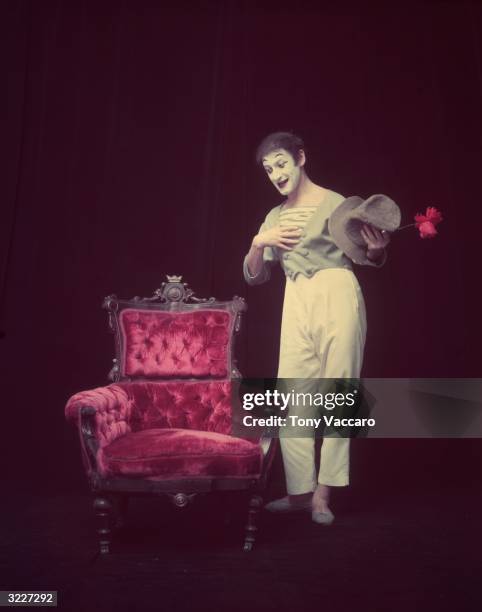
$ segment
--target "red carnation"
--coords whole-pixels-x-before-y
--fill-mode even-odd
[[[414,218],[416,223],[415,224],[419,231],[421,238],[432,238],[438,233],[435,226],[443,220],[441,213],[437,209],[433,207],[427,207],[425,215],[418,213]]]

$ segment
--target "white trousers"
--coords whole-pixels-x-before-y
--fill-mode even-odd
[[[361,289],[353,272],[345,268],[322,269],[310,278],[299,274],[295,280],[286,279],[282,321],[278,378],[298,378],[296,391],[316,393],[317,381],[308,379],[333,378],[359,378],[362,364],[366,333],[366,309]],[[318,480],[316,476],[314,431],[312,437],[292,437],[288,428],[280,428],[280,441],[286,478],[288,494],[293,495],[314,491],[317,483],[332,486],[345,486],[349,484],[349,458],[350,438],[325,437],[322,442]]]

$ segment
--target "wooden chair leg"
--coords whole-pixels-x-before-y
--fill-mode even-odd
[[[107,497],[99,497],[94,498],[93,506],[96,514],[98,525],[97,532],[99,537],[100,553],[103,554],[108,554],[109,550],[111,530],[110,525],[113,508],[112,501]]]
[[[252,550],[255,540],[257,529],[257,521],[263,500],[260,495],[254,494],[250,499],[248,513],[248,519],[245,530],[245,538],[243,551],[248,552]]]

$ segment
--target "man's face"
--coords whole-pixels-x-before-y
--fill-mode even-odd
[[[296,189],[300,181],[301,175],[301,166],[296,166],[294,160],[289,152],[284,149],[277,149],[263,157],[263,166],[269,178],[281,194],[286,196]]]

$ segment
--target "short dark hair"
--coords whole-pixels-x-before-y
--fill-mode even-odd
[[[299,153],[300,149],[306,150],[303,140],[298,136],[292,132],[285,132],[281,131],[272,133],[265,137],[258,146],[255,157],[257,165],[262,166],[263,157],[277,149],[284,149],[290,153],[296,164],[299,162],[300,157]]]

